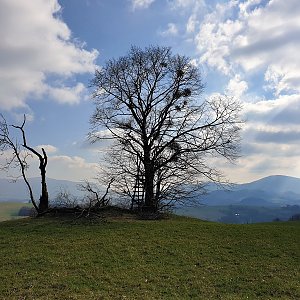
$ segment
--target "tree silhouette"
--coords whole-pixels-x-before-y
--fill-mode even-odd
[[[122,192],[133,197],[137,181],[142,186],[143,194],[141,206],[146,210],[157,211],[171,201],[185,198],[193,191],[201,186],[204,178],[220,182],[220,172],[208,164],[209,156],[222,156],[232,161],[237,157],[239,149],[239,138],[240,122],[238,114],[241,106],[232,99],[225,97],[218,97],[208,100],[204,100],[200,97],[203,91],[203,85],[199,69],[191,63],[188,57],[171,54],[171,49],[167,47],[156,47],[152,46],[145,49],[133,47],[126,56],[110,60],[101,69],[97,70],[93,81],[95,105],[95,111],[91,118],[93,129],[90,135],[92,142],[105,138],[112,138],[114,142],[110,153],[111,173],[118,179],[113,183]]]
[[[40,213],[44,212],[48,210],[49,203],[47,187],[46,180],[46,168],[48,160],[45,150],[42,147],[42,154],[41,154],[33,148],[27,145],[26,136],[24,128],[26,121],[26,117],[24,114],[24,119],[21,126],[13,125],[10,126],[20,131],[22,136],[22,145],[18,140],[13,138],[10,133],[9,127],[7,124],[6,120],[2,114],[0,114],[0,149],[2,153],[7,150],[11,152],[11,156],[7,159],[5,164],[2,167],[3,169],[8,170],[12,167],[16,167],[20,169],[22,176],[29,191],[31,201],[37,212]],[[38,158],[40,163],[39,166],[41,177],[41,194],[38,206],[34,198],[32,189],[26,175],[26,170],[28,169],[28,165],[27,160],[28,156],[33,154]],[[22,147],[29,151],[22,151]]]

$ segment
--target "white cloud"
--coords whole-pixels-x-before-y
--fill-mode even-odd
[[[89,162],[84,158],[79,156],[55,155],[58,151],[56,147],[52,145],[40,145],[35,147],[39,152],[43,147],[46,152],[48,157],[47,172],[47,177],[52,178],[64,180],[79,181],[86,179],[92,179],[96,177],[100,170],[99,163]],[[36,177],[40,176],[39,164],[39,160],[33,155],[27,157],[27,161],[30,166],[26,172],[27,177]],[[20,176],[20,172],[18,168],[10,168],[8,173],[0,168],[0,178],[12,177],[16,177]],[[6,160],[11,158],[11,151],[5,151],[0,154],[0,166],[5,164]]]
[[[61,87],[49,87],[48,90],[49,95],[58,102],[61,103],[73,104],[74,103],[79,103],[81,99],[85,98],[84,92],[86,92],[86,88],[85,87],[82,83],[78,83],[76,86],[70,87],[63,86]]]
[[[186,32],[188,33],[192,33],[197,29],[195,28],[199,25],[199,21],[197,20],[197,16],[194,14],[190,16],[186,25]]]
[[[192,9],[194,13],[195,12],[201,8],[205,7],[206,5],[204,0],[169,0],[169,3],[171,7],[171,9],[175,10],[190,9]]]
[[[201,55],[200,61],[203,63],[207,63],[210,66],[214,67],[221,72],[228,75],[233,73],[233,69],[232,62],[227,59],[231,53],[231,44],[234,37],[237,33],[241,30],[242,26],[240,22],[235,22],[231,20],[227,20],[226,22],[220,24],[209,21],[207,21],[201,24],[201,28],[195,39],[197,45],[197,49],[200,51]],[[210,14],[207,19],[211,19]]]
[[[267,126],[272,125],[282,129],[287,127],[291,128],[294,126],[299,128],[300,121],[299,117],[300,113],[300,94],[295,94],[291,95],[284,95],[274,99],[261,101],[254,103],[244,103],[244,114],[247,120],[253,124],[258,124],[261,126]]]
[[[195,38],[197,47],[201,54],[201,61],[215,68],[224,74],[234,74],[240,66],[245,73],[254,72],[265,72],[265,80],[268,87],[274,90],[277,95],[287,92],[300,91],[300,58],[298,54],[298,49],[300,46],[299,34],[300,30],[300,8],[298,0],[281,1],[281,0],[264,1],[260,0],[248,0],[246,1],[231,1],[224,4],[217,4],[215,11],[206,16],[200,27],[201,28]]]
[[[167,28],[168,29],[159,32],[160,35],[165,37],[168,36],[176,36],[178,33],[178,29],[176,25],[177,24],[172,23],[168,23]]]
[[[185,26],[186,33],[189,34],[193,34],[198,28],[200,23],[199,19],[203,17],[203,14],[207,11],[206,7],[207,7],[205,0],[168,0],[168,3],[171,10],[177,13],[182,16],[184,16],[189,15],[188,20]],[[181,25],[180,18],[178,23],[181,28]]]
[[[95,178],[99,171],[99,164],[95,163],[87,162],[84,158],[77,156],[70,156],[58,155],[49,157],[49,161],[47,169],[47,173],[48,177],[52,178],[61,179],[65,179],[75,181],[79,181],[85,179],[90,179]]]
[[[42,147],[45,150],[47,155],[50,154],[56,153],[58,150],[58,148],[52,145],[39,145],[35,147],[38,151],[41,151]]]
[[[282,174],[299,177],[300,171],[300,151],[299,147],[300,139],[300,121],[299,117],[300,113],[300,95],[295,94],[291,95],[285,95],[269,100],[262,100],[255,103],[244,103],[243,115],[246,121],[243,132],[243,155],[234,168],[230,170],[229,166],[224,167],[236,181],[246,181],[273,174]]]
[[[132,6],[133,10],[140,9],[145,9],[149,7],[155,0],[131,0],[132,2]]]
[[[273,64],[269,65],[266,71],[264,76],[266,83],[265,88],[273,91],[276,96],[286,92],[300,92],[300,63],[299,66],[299,70],[297,70],[298,67],[294,65],[293,67],[289,68],[285,66],[278,63]]]
[[[245,15],[243,16],[248,16],[249,14],[249,10],[251,13],[251,7],[256,6],[254,5],[259,5],[261,2],[261,0],[250,0],[243,2],[239,3],[239,6],[241,14]]]
[[[231,95],[238,99],[241,99],[244,94],[248,89],[248,85],[246,81],[242,80],[241,79],[240,75],[236,74],[233,78],[231,78],[226,89],[227,94]]]
[[[0,103],[1,109],[10,109],[20,107],[26,107],[26,102],[28,98],[39,97],[46,95],[52,95],[55,100],[58,100],[55,96],[58,92],[56,87],[51,85],[48,79],[48,75],[59,77],[62,81],[67,78],[80,73],[93,72],[95,67],[95,60],[98,54],[97,50],[87,51],[73,39],[70,30],[60,17],[61,7],[56,0],[34,0],[30,1],[8,0],[0,0],[0,17],[1,21],[0,34],[1,43],[0,48]],[[79,99],[75,95],[82,83],[74,87],[61,85],[59,94],[63,95],[61,102],[77,103]]]
[[[242,147],[241,158],[236,161],[235,166],[219,159],[213,163],[231,180],[235,182],[246,182],[266,176],[280,174],[299,177],[300,171],[300,150],[299,146],[300,142],[300,94],[294,94],[292,95],[282,95],[273,99],[263,99],[255,103],[251,102],[244,102],[243,106],[242,117],[247,122],[243,125],[242,134]],[[236,76],[236,81],[240,82],[241,78]]]

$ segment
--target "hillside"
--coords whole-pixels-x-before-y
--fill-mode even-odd
[[[156,221],[147,221],[124,219],[111,219],[99,222],[56,220],[43,218],[4,222],[0,223],[0,254],[2,262],[0,266],[0,299],[114,299],[258,299],[300,299],[300,222],[247,225],[228,225],[206,222],[190,218],[172,217],[171,219]]]
[[[240,205],[208,206],[200,206],[182,207],[175,210],[178,215],[188,216],[201,219],[206,220],[224,223],[235,224],[245,224],[254,223],[271,222],[275,220],[279,221],[287,221],[293,216],[300,213],[300,206],[292,206],[280,207],[244,205]]]
[[[300,179],[298,178],[287,176],[279,175],[275,175],[273,176],[269,176],[249,183],[243,184],[240,185],[239,189],[256,190],[266,190],[278,193],[282,193],[293,192],[297,194],[300,194]]]
[[[222,190],[218,189],[213,185],[209,187],[209,194],[199,197],[198,202],[207,205],[217,206],[222,205],[239,205],[272,207],[287,205],[300,205],[300,180],[299,178],[277,175],[263,178],[259,180],[244,184],[236,184],[229,190]]]

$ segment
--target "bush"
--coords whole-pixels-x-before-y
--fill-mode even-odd
[[[54,200],[51,204],[52,207],[57,207],[72,208],[77,207],[79,204],[79,199],[73,195],[67,190],[63,189],[61,189],[57,194]]]
[[[28,207],[24,206],[22,207],[21,207],[18,213],[18,216],[32,216],[34,213],[34,209],[32,207]]]

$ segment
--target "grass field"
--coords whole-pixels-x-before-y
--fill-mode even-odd
[[[20,218],[19,216],[18,218],[18,213],[21,207],[26,206],[31,207],[32,205],[28,203],[12,202],[0,202],[0,222],[8,220]]]
[[[264,224],[238,225],[228,225],[202,221],[183,217],[173,217],[166,220],[150,221],[119,219],[95,222],[62,220],[45,218],[18,220],[0,223],[0,299],[177,299],[300,299],[300,222],[284,222]]]

